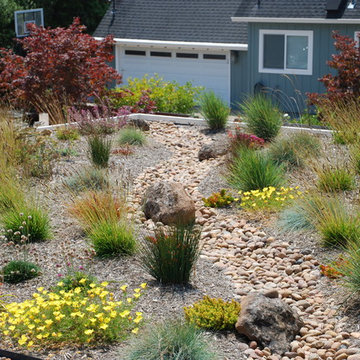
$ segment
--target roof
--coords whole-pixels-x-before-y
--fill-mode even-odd
[[[331,13],[326,11],[329,0],[259,0],[240,0],[238,8],[234,16],[242,18],[247,17],[260,18],[258,17],[267,18],[305,18],[312,19],[310,18],[323,19],[331,18],[352,19],[360,19],[360,0],[357,0],[357,5],[352,9],[348,8],[347,5],[348,1],[339,1],[340,6],[342,2],[342,11]],[[258,2],[260,2],[260,6],[258,6]]]
[[[227,43],[240,44],[247,44],[247,23],[232,23],[231,18],[237,11],[240,0],[119,0],[115,0],[116,11],[113,17],[111,5],[93,35],[95,37],[104,37],[110,34],[116,38],[127,39],[138,39],[191,42]]]

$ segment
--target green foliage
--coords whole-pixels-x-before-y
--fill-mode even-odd
[[[234,199],[231,195],[227,194],[225,189],[221,189],[219,193],[213,193],[210,197],[202,199],[206,207],[219,208],[228,207],[233,201],[234,203]]]
[[[136,242],[132,227],[123,222],[103,221],[93,226],[93,227],[88,236],[98,257],[110,257],[126,255],[130,255],[134,253],[136,246]]]
[[[347,167],[343,167],[339,165],[332,165],[324,165],[323,167],[316,170],[318,177],[318,186],[320,190],[328,192],[333,192],[351,190],[354,188],[355,182],[355,178],[353,174],[348,171]]]
[[[20,209],[25,206],[26,202],[24,191],[21,185],[16,176],[14,171],[8,171],[4,169],[0,174],[0,214],[7,211],[14,209]]]
[[[56,132],[56,135],[57,139],[67,141],[71,141],[78,140],[80,136],[80,135],[79,131],[75,128],[67,126],[68,127],[63,127],[59,128]]]
[[[120,130],[118,140],[118,144],[121,145],[136,145],[141,146],[145,144],[146,138],[145,134],[140,130],[134,127],[127,127]]]
[[[264,95],[260,94],[249,98],[242,104],[240,104],[240,107],[245,116],[246,120],[247,127],[250,131],[252,133],[266,141],[270,141],[274,139],[278,134],[280,130],[282,123],[280,112],[270,99]]]
[[[188,284],[191,272],[199,256],[200,250],[200,244],[201,230],[193,226],[172,226],[167,231],[162,228],[156,228],[154,237],[150,236],[145,238],[140,249],[140,258],[142,266],[148,273],[160,282],[164,284]]]
[[[1,271],[4,281],[11,284],[16,284],[36,277],[40,275],[40,268],[36,265],[27,261],[15,260],[10,262],[6,265],[5,265]]]
[[[27,207],[22,210],[21,214],[17,209],[13,209],[6,212],[1,216],[1,223],[7,233],[6,236],[8,240],[16,243],[20,243],[23,235],[27,237],[29,242],[41,242],[51,238],[50,227],[50,223],[48,214],[37,207]]]
[[[93,167],[86,167],[73,175],[64,180],[64,184],[72,191],[79,192],[89,190],[103,190],[109,188],[109,182],[108,178],[102,169],[97,168]]]
[[[315,229],[314,225],[309,218],[307,213],[304,208],[304,207],[298,204],[293,207],[288,209],[284,209],[280,216],[278,221],[278,225],[282,232],[297,231],[305,230],[310,229]]]
[[[96,278],[96,277],[79,270],[79,271],[72,272],[65,276],[62,280],[62,284],[61,286],[57,285],[54,289],[55,292],[59,292],[59,291],[63,290],[67,291],[74,290],[79,287],[83,293],[86,294],[88,290],[92,289],[91,288],[90,284],[97,284],[98,282]]]
[[[181,85],[175,81],[166,81],[157,75],[150,77],[146,75],[142,78],[128,78],[127,81],[128,85],[112,90],[124,96],[111,96],[111,102],[115,108],[119,108],[123,106],[136,106],[139,102],[144,93],[148,94],[150,100],[154,101],[158,112],[188,114],[192,113],[194,107],[201,88],[192,86],[191,82],[187,82],[185,85]]]
[[[243,148],[239,148],[235,156],[229,166],[229,173],[227,177],[229,184],[238,190],[247,191],[261,189],[271,186],[275,187],[279,187],[283,185],[285,181],[285,172],[284,167],[276,164],[272,161],[266,153],[262,152]]]
[[[280,138],[271,143],[269,150],[269,154],[270,158],[278,165],[283,164],[288,168],[299,167],[303,166],[304,164],[303,156],[298,152],[296,145],[292,142],[290,138]]]
[[[334,144],[341,145],[346,145],[349,141],[349,140],[345,134],[340,131],[333,131],[332,135],[334,143]],[[350,141],[350,143],[353,143],[353,141]]]
[[[98,167],[104,168],[108,167],[110,156],[112,143],[110,139],[108,139],[104,136],[99,135],[95,134],[97,135],[92,135],[88,137],[88,149],[89,157],[93,164]]]
[[[360,143],[359,145],[358,143],[351,146],[350,147],[350,155],[352,166],[355,172],[359,175],[360,173]]]
[[[185,316],[186,321],[195,325],[200,328],[215,330],[234,330],[241,308],[241,304],[234,300],[227,302],[222,299],[211,298],[208,296],[204,296],[204,298],[190,306],[184,308]]]
[[[151,326],[145,334],[133,341],[132,345],[125,359],[130,360],[211,360],[218,360],[218,356],[212,351],[204,334],[192,324],[185,324],[178,321],[174,322],[165,322],[155,327]]]
[[[201,115],[203,116],[211,130],[220,130],[225,128],[230,114],[230,109],[227,103],[219,97],[212,91],[210,91],[205,93],[201,96],[200,101]]]
[[[317,157],[320,155],[321,151],[321,142],[318,137],[317,137],[313,134],[302,131],[293,134],[289,136],[290,140],[298,150],[298,151],[306,157]]]

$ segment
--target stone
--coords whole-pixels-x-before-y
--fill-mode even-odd
[[[140,129],[143,131],[149,131],[150,129],[150,127],[148,123],[144,120],[140,118],[131,118],[127,120],[127,124]]]
[[[214,141],[211,143],[203,144],[200,149],[198,153],[198,159],[201,161],[222,156],[228,153],[229,152],[230,144],[227,140],[222,139],[221,141]]]
[[[195,204],[191,197],[187,193],[184,188],[180,183],[171,182],[167,182],[158,182],[148,188],[145,194],[143,204],[143,210],[146,218],[151,219],[155,222],[160,222],[166,225],[181,224],[189,224],[195,222]]]
[[[243,298],[241,302],[241,311],[236,326],[236,330],[241,334],[256,342],[264,347],[266,346],[274,352],[281,355],[289,350],[291,341],[295,338],[303,324],[297,313],[287,304],[279,298],[269,298],[258,292],[254,292]]]

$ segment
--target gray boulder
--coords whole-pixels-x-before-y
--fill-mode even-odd
[[[149,125],[145,120],[138,118],[131,118],[127,120],[128,125],[141,129],[143,131],[148,131],[150,130],[150,126]]]
[[[252,293],[243,298],[241,304],[241,311],[236,326],[236,330],[241,334],[256,342],[264,347],[268,347],[274,352],[281,355],[289,350],[290,344],[298,333],[303,324],[296,311],[287,304],[278,298],[267,297],[262,294],[258,293]]]
[[[228,140],[222,139],[221,140],[215,141],[211,143],[203,144],[200,149],[198,155],[198,159],[201,161],[213,158],[217,158],[218,157],[226,154],[229,152],[230,144]]]
[[[158,182],[147,189],[144,197],[143,210],[147,219],[151,219],[155,222],[160,222],[166,225],[181,224],[189,224],[195,221],[195,204],[191,197],[187,193],[184,188],[180,183],[170,182]]]

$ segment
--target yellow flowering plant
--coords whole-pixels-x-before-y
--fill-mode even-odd
[[[240,197],[240,206],[245,209],[249,209],[258,210],[280,208],[290,203],[294,200],[298,198],[303,196],[303,193],[300,191],[298,186],[294,187],[283,187],[277,188],[270,186],[264,188],[260,190],[253,190],[244,192],[240,191],[239,193]]]
[[[6,311],[0,312],[0,331],[1,337],[13,345],[18,345],[30,348],[51,348],[62,347],[66,345],[91,345],[115,342],[123,339],[132,332],[136,334],[143,319],[142,313],[132,311],[133,307],[147,284],[141,284],[139,288],[135,289],[132,294],[128,293],[127,288],[122,288],[121,298],[116,300],[114,294],[107,288],[108,283],[104,282],[98,285],[94,283],[90,284],[90,288],[85,295],[80,287],[70,290],[61,290],[57,293],[38,288],[38,292],[34,293],[32,299],[19,303],[15,302],[4,305]],[[60,281],[59,287],[65,285]]]

